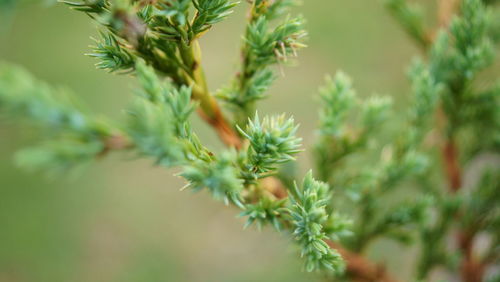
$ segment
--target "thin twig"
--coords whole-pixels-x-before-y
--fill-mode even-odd
[[[385,267],[381,265],[375,264],[363,256],[357,253],[352,252],[346,249],[340,245],[330,240],[326,240],[326,243],[332,248],[338,251],[347,263],[346,269],[347,273],[354,281],[365,282],[394,282],[399,281],[392,277],[388,272]]]
[[[450,190],[454,193],[458,191],[462,185],[461,172],[459,161],[458,150],[453,138],[448,138],[442,150],[444,164]]]

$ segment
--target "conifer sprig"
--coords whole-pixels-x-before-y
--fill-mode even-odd
[[[431,39],[429,35],[426,27],[424,23],[426,20],[422,12],[422,8],[416,3],[412,3],[407,0],[386,0],[386,5],[391,13],[394,17],[401,25],[405,30],[421,47],[426,48],[431,44]]]
[[[346,115],[352,107],[355,101],[356,94],[352,87],[352,83],[349,77],[342,72],[338,72],[333,79],[327,77],[326,86],[320,89],[320,97],[322,106],[320,113],[320,126],[321,134],[324,135],[338,136],[342,130],[342,125],[344,124]]]
[[[306,35],[304,28],[304,19],[300,16],[292,18],[288,16],[275,27],[271,27],[271,22],[288,13],[291,6],[296,5],[295,1],[285,0],[268,1],[264,0],[256,0],[251,2],[251,7],[242,47],[242,59],[241,68],[231,85],[222,90],[218,96],[229,105],[233,112],[237,123],[241,126],[255,113],[255,102],[265,97],[265,92],[276,78],[275,71],[270,67],[274,64],[280,64],[287,61],[289,57],[295,57],[298,49],[305,47],[303,40]]]
[[[132,53],[125,48],[122,47],[122,43],[119,42],[115,35],[110,33],[100,32],[100,39],[95,39],[95,43],[96,45],[92,47],[93,49],[92,53],[87,54],[88,56],[93,57],[99,59],[99,61],[96,65],[97,68],[107,70],[110,72],[115,72],[117,71],[125,73],[129,73],[133,71],[136,59]]]
[[[300,189],[296,185],[292,188],[290,198],[290,214],[294,230],[293,234],[302,249],[301,254],[305,260],[305,267],[307,271],[311,271],[324,268],[332,270],[336,272],[343,272],[344,264],[341,257],[336,251],[331,249],[324,240],[328,238],[324,230],[323,226],[328,220],[328,214],[326,208],[330,199],[329,189],[327,184],[314,180],[311,171],[305,176]]]
[[[190,165],[185,167],[183,171],[180,175],[189,181],[189,186],[196,190],[199,190],[206,187],[216,199],[224,200],[226,204],[230,202],[241,208],[245,208],[240,194],[244,188],[242,179],[238,178],[238,173],[237,169],[234,165],[233,157],[228,153],[208,163],[203,161],[197,161]]]
[[[206,31],[213,25],[221,21],[226,17],[232,13],[232,9],[239,3],[226,0],[194,0],[192,2],[197,11],[192,23],[191,26],[192,33],[196,34],[200,34]]]
[[[285,115],[271,117],[264,117],[261,122],[257,113],[255,119],[249,121],[246,131],[239,129],[241,134],[250,141],[250,145],[247,151],[247,162],[246,167],[250,180],[258,179],[268,173],[276,170],[278,165],[295,159],[294,155],[300,152],[300,143],[302,139],[295,136],[298,126],[295,125],[293,118],[286,119]]]
[[[95,117],[83,110],[81,106],[67,89],[51,87],[45,83],[38,81],[21,68],[5,64],[0,64],[0,109],[3,116],[32,122],[40,128],[45,135],[51,137],[52,140],[45,142],[38,146],[21,151],[17,156],[17,163],[23,167],[34,170],[46,170],[52,174],[62,173],[92,160],[107,148],[107,140],[119,131],[103,120]]]

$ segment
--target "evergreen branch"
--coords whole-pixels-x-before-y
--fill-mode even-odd
[[[269,223],[277,230],[280,231],[283,229],[282,219],[282,215],[286,212],[285,204],[287,199],[273,200],[268,197],[263,197],[255,204],[247,204],[244,211],[239,215],[248,217],[245,224],[245,228],[255,223],[258,229],[260,229],[265,225]]]
[[[85,137],[100,136],[105,136],[109,134],[109,128],[84,112],[78,104],[73,96],[69,94],[67,90],[61,88],[57,89],[53,88],[46,84],[35,79],[23,69],[5,64],[0,64],[0,106],[4,112],[12,116],[28,119],[54,132],[70,132]]]
[[[96,65],[97,68],[107,70],[110,72],[114,72],[119,71],[123,73],[129,73],[133,71],[136,59],[133,54],[130,53],[130,51],[122,47],[115,35],[110,33],[100,32],[101,40],[95,40],[96,45],[93,48],[93,52],[86,55],[96,58],[100,60]]]
[[[116,136],[121,134],[119,130],[115,129],[105,122],[83,111],[74,98],[67,90],[54,88],[37,80],[21,68],[5,64],[0,64],[0,110],[9,116],[23,119],[41,128],[54,139],[37,147],[35,147],[21,151],[16,158],[19,165],[26,168],[36,170],[47,170],[53,175],[65,172],[83,163],[87,163],[111,149],[123,149],[128,146],[121,141],[117,143]]]
[[[263,16],[270,21],[278,18],[288,13],[291,7],[298,5],[298,1],[292,0],[276,0],[272,1],[266,0],[254,0],[256,1],[251,1],[252,7],[251,6],[249,21],[251,22],[262,16]]]
[[[269,23],[286,12],[290,6],[294,5],[294,1],[283,0],[269,1],[256,0],[252,2],[251,8],[242,48],[242,62],[241,69],[232,84],[221,92],[218,96],[224,101],[229,104],[235,116],[236,124],[243,125],[255,112],[255,105],[256,101],[265,98],[265,93],[276,78],[273,70],[269,67],[274,64],[287,61],[288,57],[297,55],[295,51],[305,46],[302,42],[302,38],[307,35],[303,28],[304,22],[302,17],[291,18],[287,17],[283,22],[273,29],[269,28]]]
[[[29,171],[42,171],[53,177],[62,175],[79,167],[82,167],[94,161],[96,157],[103,152],[104,148],[103,143],[96,140],[84,141],[75,139],[65,138],[63,139],[50,141],[35,147],[25,148],[15,154],[15,161],[18,166]]]
[[[60,0],[60,2],[64,3],[70,6],[72,9],[86,13],[90,15],[103,13],[109,9],[110,4],[108,0],[84,0],[81,2],[64,1]]]
[[[420,7],[414,4],[408,3],[408,0],[386,0],[386,5],[393,16],[402,26],[412,39],[413,38],[422,48],[426,49],[431,43],[431,39],[429,35],[426,30],[424,23],[424,19]]]
[[[213,1],[209,0],[193,0],[193,4],[197,11],[195,16],[191,25],[192,32],[195,34],[200,34],[210,29],[212,25],[217,23],[221,21],[225,18],[232,13],[232,8],[236,6],[239,2],[233,2],[226,0],[217,0]]]
[[[101,47],[96,54],[104,58],[104,62],[98,66],[113,70],[119,66],[124,68],[132,66],[132,60],[136,61],[140,58],[150,65],[160,74],[171,78],[176,86],[187,86],[192,87],[192,97],[199,102],[200,114],[216,131],[224,143],[237,148],[241,147],[241,140],[224,116],[216,101],[209,92],[201,66],[200,48],[197,41],[190,37],[191,24],[188,19],[188,11],[193,2],[189,0],[181,1],[166,1],[154,5],[150,3],[143,3],[139,10],[129,7],[111,3],[104,10],[100,11],[98,22],[108,29],[108,33],[103,36],[110,39],[112,43]],[[213,1],[207,1],[202,7],[211,7]],[[117,44],[109,38],[116,38]],[[90,3],[85,2],[80,5],[89,5]],[[123,40],[123,45],[119,42]]]
[[[325,241],[329,247],[340,254],[345,263],[345,271],[348,277],[362,281],[370,281],[393,282],[397,281],[383,266],[375,264],[361,255],[353,252],[347,249],[341,245],[329,239],[325,239]],[[275,185],[265,186],[268,191],[279,199],[285,199],[288,194],[287,188],[281,185],[281,182],[277,181],[272,183]],[[325,230],[327,229],[325,225]]]
[[[356,95],[352,87],[352,83],[349,77],[342,72],[338,72],[333,79],[327,77],[326,86],[320,89],[320,97],[322,106],[319,119],[320,119],[320,134],[327,136],[337,136],[341,134],[342,129],[341,125],[344,124],[346,115],[354,104]]]
[[[141,87],[129,113],[123,132],[89,114],[68,98],[66,92],[37,81],[20,69],[0,65],[0,109],[10,116],[31,119],[52,133],[52,139],[38,147],[18,153],[17,160],[22,167],[60,172],[91,161],[114,149],[133,148],[143,155],[154,158],[159,165],[182,167],[181,174],[195,192],[206,188],[214,198],[239,207],[247,218],[246,226],[255,223],[259,228],[268,223],[280,231],[289,230],[301,248],[306,271],[325,270],[347,278],[363,281],[395,281],[382,267],[364,258],[362,252],[374,239],[382,237],[408,242],[417,232],[420,236],[421,257],[417,267],[417,278],[425,280],[432,269],[440,265],[461,274],[463,281],[480,281],[499,253],[494,247],[499,241],[498,174],[481,170],[482,178],[467,191],[462,171],[481,153],[497,152],[500,142],[500,116],[497,112],[500,90],[475,83],[475,78],[493,62],[494,42],[490,13],[484,0],[441,0],[437,22],[443,32],[427,33],[423,15],[405,0],[389,0],[388,7],[404,28],[426,51],[429,62],[416,61],[409,74],[412,86],[412,106],[402,122],[392,119],[397,131],[386,146],[380,147],[379,131],[386,132],[391,108],[391,99],[376,96],[361,101],[357,99],[350,78],[339,72],[321,91],[319,140],[314,148],[321,182],[314,180],[310,171],[300,187],[294,184],[295,173],[288,169],[278,170],[280,165],[292,161],[300,150],[301,139],[296,137],[297,126],[283,115],[261,120],[254,114],[256,102],[264,97],[275,78],[272,66],[286,62],[303,44],[303,19],[289,17],[273,26],[272,21],[287,13],[294,0],[252,0],[242,51],[243,60],[240,72],[229,87],[219,92],[218,96],[232,108],[235,120],[227,120],[209,90],[201,64],[201,50],[198,39],[215,24],[227,17],[236,3],[226,0],[207,1],[203,0],[117,1],[85,0],[76,3],[66,1],[71,7],[87,14],[104,27],[92,55],[100,60],[96,67],[113,72],[136,74]],[[193,131],[189,119],[197,107],[202,116],[231,148],[221,153],[210,152]],[[441,191],[432,171],[437,162],[427,144],[434,123],[435,130],[444,136],[443,169],[451,194]],[[387,204],[388,198],[403,187],[404,181],[416,176],[418,191],[411,190],[412,201]],[[493,234],[492,247],[483,257],[475,257],[475,238],[479,233]],[[458,228],[458,244],[452,249],[460,255],[460,263],[455,263],[445,239]],[[350,220],[336,211],[347,206],[356,220],[351,232]],[[441,128],[440,116],[446,118],[446,127]],[[441,110],[436,122],[431,122],[437,110]],[[243,150],[243,139],[248,139]]]
[[[376,131],[388,117],[392,102],[386,97],[382,97],[374,96],[361,103],[356,98],[356,93],[352,85],[351,79],[342,72],[338,72],[333,79],[327,77],[325,86],[320,89],[320,95],[321,106],[319,114],[319,140],[315,147],[315,155],[317,162],[318,173],[323,181],[330,182],[333,177],[333,171],[350,155],[361,150],[366,147]],[[355,111],[360,110],[359,119],[356,124],[348,124],[347,119],[348,115]]]
[[[170,166],[182,164],[185,161],[182,146],[176,138],[175,127],[172,121],[173,114],[166,106],[156,105],[147,101],[137,101],[135,105],[129,111],[129,119],[126,131],[137,148],[144,154],[150,156],[155,157],[157,164],[161,165]]]
[[[238,172],[233,163],[233,158],[230,154],[226,154],[211,162],[197,161],[190,165],[185,167],[183,171],[180,175],[190,182],[187,187],[191,187],[195,190],[199,190],[205,187],[209,189],[214,198],[223,200],[227,204],[230,202],[243,209],[244,207],[241,193],[244,187],[243,185],[243,181],[237,177]]]
[[[328,219],[328,215],[326,209],[327,202],[329,201],[329,192],[328,185],[314,180],[310,171],[304,179],[300,189],[295,185],[290,196],[290,213],[294,229],[294,236],[298,242],[302,249],[301,254],[305,259],[305,267],[307,271],[311,271],[325,268],[334,271],[338,273],[343,271],[345,267],[340,255],[333,249],[329,248],[328,244],[324,241],[327,237],[322,227]]]
[[[247,162],[245,165],[245,178],[251,181],[260,178],[264,174],[277,170],[277,165],[294,160],[294,155],[300,152],[300,146],[301,138],[294,137],[298,127],[294,123],[293,118],[285,119],[284,115],[277,116],[272,118],[266,117],[261,122],[257,113],[255,119],[249,121],[246,132],[239,128],[241,134],[250,141],[250,145],[247,151]]]

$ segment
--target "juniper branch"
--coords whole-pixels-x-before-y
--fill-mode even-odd
[[[441,265],[452,271],[457,271],[444,247],[446,237],[456,225],[460,229],[457,249],[461,254],[461,270],[464,281],[479,281],[497,254],[493,250],[482,257],[474,257],[474,237],[480,232],[498,234],[498,175],[484,172],[472,195],[465,195],[462,178],[464,163],[485,150],[498,151],[500,120],[497,111],[500,94],[499,88],[478,89],[473,79],[493,61],[493,41],[487,7],[480,0],[463,0],[458,15],[449,24],[455,1],[441,1],[440,26],[449,30],[430,36],[422,15],[404,1],[388,1],[389,7],[404,29],[422,45],[428,54],[427,60],[414,63],[409,74],[413,93],[411,108],[397,123],[399,130],[384,147],[380,146],[379,132],[385,131],[393,113],[390,98],[376,96],[362,100],[356,96],[350,79],[340,71],[320,92],[319,138],[315,150],[320,182],[308,173],[300,186],[292,184],[296,176],[291,172],[282,182],[275,175],[284,175],[279,166],[293,161],[301,146],[293,119],[282,116],[260,118],[255,113],[255,102],[263,98],[276,76],[272,66],[283,63],[303,46],[302,39],[305,35],[302,17],[285,18],[275,24],[270,23],[287,14],[294,1],[280,0],[252,0],[243,43],[241,69],[229,87],[216,93],[233,111],[234,119],[228,119],[211,94],[201,66],[200,38],[216,24],[226,18],[237,3],[228,0],[132,1],[85,0],[77,3],[66,2],[71,7],[88,15],[101,25],[101,35],[90,55],[99,60],[97,67],[111,72],[135,74],[141,86],[121,126],[94,116],[73,103],[60,98],[61,91],[38,81],[19,69],[4,64],[0,69],[0,109],[11,116],[24,116],[51,132],[51,138],[39,148],[30,149],[18,155],[20,164],[32,168],[52,168],[57,172],[93,160],[114,149],[127,149],[154,160],[159,166],[179,167],[189,189],[196,191],[206,189],[214,198],[235,206],[247,220],[246,227],[254,223],[259,227],[268,224],[291,236],[300,248],[306,271],[318,270],[361,281],[396,281],[391,274],[362,255],[362,251],[377,238],[385,237],[408,244],[416,233],[420,236],[422,252],[417,277],[424,280],[435,266]],[[444,193],[427,177],[436,161],[425,142],[432,130],[442,131],[446,141],[443,152],[445,168],[452,193]],[[208,149],[193,131],[189,119],[195,110],[215,129],[229,149],[217,153]],[[391,203],[386,199],[412,179],[418,179],[419,191],[411,191],[410,198]],[[447,120],[444,128],[433,128],[433,116],[439,108]],[[352,212],[347,217],[339,212],[346,204]],[[479,124],[486,124],[490,130],[479,133]],[[432,210],[437,220],[429,220]],[[357,220],[350,224],[349,216]]]

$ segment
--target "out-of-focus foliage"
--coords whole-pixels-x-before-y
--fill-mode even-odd
[[[3,63],[0,67],[0,106],[3,116],[12,116],[33,122],[39,127],[41,132],[51,139],[37,147],[29,148],[18,153],[17,160],[22,167],[38,170],[47,170],[60,173],[82,164],[92,161],[97,155],[105,149],[105,140],[112,136],[115,130],[106,122],[87,113],[66,89],[57,89],[35,79],[23,69]]]

